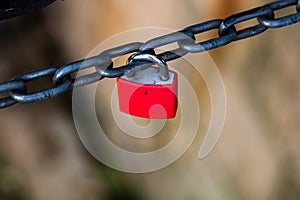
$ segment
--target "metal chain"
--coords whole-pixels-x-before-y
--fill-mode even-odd
[[[300,0],[283,0],[269,3],[263,6],[232,15],[223,20],[217,19],[190,26],[176,32],[152,39],[144,43],[139,42],[131,43],[110,49],[103,52],[96,56],[70,63],[59,68],[55,67],[47,67],[15,76],[11,81],[0,83],[0,94],[4,94],[8,93],[8,97],[0,98],[0,109],[8,107],[17,103],[27,103],[45,100],[62,94],[75,87],[83,86],[89,84],[94,83],[104,78],[115,78],[132,72],[132,70],[137,70],[152,65],[148,62],[131,62],[121,67],[113,68],[113,59],[131,53],[148,51],[155,54],[155,49],[167,45],[175,43],[178,44],[178,48],[171,51],[162,52],[156,56],[166,62],[177,59],[188,53],[197,53],[214,49],[228,44],[235,41],[255,36],[265,31],[270,28],[277,28],[294,24],[300,21]],[[53,83],[53,87],[30,93],[27,90],[26,83],[32,81],[43,78],[48,77],[52,78]],[[196,42],[195,35],[208,31],[218,29],[219,37],[200,42]],[[275,18],[275,11],[289,7],[295,6],[295,13],[279,18]],[[236,24],[253,19],[257,19],[258,24],[241,30],[236,30]],[[89,68],[94,69],[93,73],[83,75],[75,79],[71,76],[80,71]]]

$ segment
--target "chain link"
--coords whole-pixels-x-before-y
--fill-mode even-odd
[[[136,42],[109,49],[96,56],[70,63],[59,68],[55,67],[47,67],[15,76],[11,81],[0,83],[0,94],[4,94],[8,93],[7,97],[0,98],[0,109],[8,107],[18,103],[27,103],[45,100],[57,96],[66,92],[73,88],[94,83],[104,78],[115,78],[130,73],[134,70],[138,70],[150,66],[150,62],[131,62],[123,66],[113,68],[113,59],[122,56],[133,53],[147,51],[156,54],[154,50],[166,45],[176,43],[179,48],[158,54],[157,57],[167,62],[181,57],[188,53],[197,53],[214,49],[228,44],[235,41],[255,36],[265,31],[270,28],[277,28],[294,24],[300,21],[300,0],[283,0],[269,3],[263,6],[252,9],[232,15],[224,19],[217,19],[190,26],[176,32],[152,39],[144,43]],[[33,81],[45,77],[52,77],[53,87],[29,93],[26,86],[27,82]],[[217,29],[220,36],[205,41],[197,42],[195,35]],[[291,6],[295,6],[295,13],[285,16],[279,18],[275,18],[275,11],[280,10]],[[253,19],[257,19],[258,24],[238,31],[234,25]],[[94,72],[72,79],[72,75],[86,69],[93,69]]]
[[[18,102],[27,103],[45,100],[59,95],[70,89],[70,87],[72,83],[70,75],[66,75],[60,82],[54,82],[54,86],[50,88],[44,89],[32,93],[28,93],[26,85],[22,90],[18,89],[12,90],[10,92],[10,96],[15,100]],[[59,68],[53,67],[47,67],[30,72],[29,72],[18,75],[13,78],[13,81],[21,81],[25,84],[27,82],[47,77],[51,77],[55,74],[58,69]]]

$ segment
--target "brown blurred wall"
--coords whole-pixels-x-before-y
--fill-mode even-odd
[[[159,171],[142,175],[120,173],[113,170],[109,172],[109,180],[113,178],[137,193],[140,199],[276,199],[299,199],[300,178],[299,137],[300,123],[298,122],[300,113],[299,100],[300,83],[298,78],[299,38],[299,24],[277,30],[271,30],[257,37],[237,42],[213,51],[209,53],[222,73],[228,98],[226,123],[220,139],[214,151],[205,160],[198,160],[197,155],[199,146],[203,139],[203,130],[187,153],[171,166]],[[138,0],[121,1],[117,0],[87,1],[72,0],[74,1],[57,1],[46,9],[0,23],[0,40],[2,48],[0,55],[0,80],[5,81],[18,73],[48,65],[59,65],[85,57],[98,43],[113,35],[130,29],[155,26],[177,30],[188,25],[214,18],[222,18],[236,12],[260,5],[269,1],[240,1],[214,0],[210,1],[190,0],[184,1],[174,0],[152,1]],[[0,176],[0,192],[9,195],[14,194],[14,188],[18,188],[19,199],[109,199],[109,188],[116,193],[120,190],[107,186],[112,183],[103,176],[99,175],[99,171],[107,170],[87,153],[77,136],[71,113],[71,93],[42,103],[15,106],[0,112],[0,145],[2,165]],[[210,105],[206,96],[200,105],[204,106]],[[204,122],[209,119],[209,113],[201,113],[204,117]]]

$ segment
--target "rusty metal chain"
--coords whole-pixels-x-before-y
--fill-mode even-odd
[[[96,56],[70,63],[60,67],[47,67],[15,76],[12,80],[6,82],[0,83],[0,94],[7,94],[7,96],[0,99],[0,109],[8,107],[17,103],[27,103],[41,101],[57,96],[66,92],[75,87],[83,86],[89,84],[94,83],[104,78],[115,78],[130,73],[135,70],[149,66],[152,63],[146,62],[132,62],[116,68],[113,67],[113,59],[121,56],[138,52],[143,52],[147,51],[155,54],[155,49],[167,45],[175,43],[179,47],[173,50],[164,52],[157,55],[158,57],[166,62],[177,59],[188,53],[198,53],[214,49],[228,44],[235,41],[255,36],[265,31],[270,28],[278,28],[294,24],[300,21],[300,0],[284,0],[272,2],[263,6],[252,9],[232,15],[224,19],[216,19],[187,27],[179,31],[152,39],[144,43],[139,42],[131,43],[110,49],[103,52]],[[52,77],[53,87],[29,93],[26,86],[27,82],[33,81],[46,77]],[[194,36],[214,29],[218,30],[219,36],[205,41],[197,42]],[[295,13],[279,18],[275,18],[275,11],[283,9],[291,6],[295,7]],[[240,30],[236,30],[236,24],[253,19],[257,19],[257,24]],[[72,78],[75,73],[89,68],[95,69],[93,73],[87,74],[76,78]]]

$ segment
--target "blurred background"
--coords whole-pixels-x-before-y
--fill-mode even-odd
[[[209,121],[209,109],[210,102],[205,85],[200,77],[190,77],[194,88],[198,88],[199,104],[201,108],[201,128],[195,141],[184,156],[167,168],[147,174],[131,174],[119,172],[103,165],[90,155],[79,140],[73,121],[71,92],[47,101],[31,104],[19,104],[0,111],[0,200],[33,200],[126,199],[139,200],[166,199],[191,200],[208,199],[212,200],[265,199],[281,200],[286,199],[293,200],[300,199],[300,106],[300,82],[298,77],[300,52],[300,24],[276,30],[270,30],[258,37],[233,43],[227,46],[208,52],[222,73],[227,93],[227,117],[221,137],[212,153],[202,161],[198,159],[197,154]],[[215,18],[223,18],[231,14],[270,2],[266,0],[230,0],[188,0],[184,1],[178,0],[149,1],[143,0],[91,0],[85,1],[73,0],[71,1],[57,1],[44,9],[36,10],[25,15],[0,22],[0,82],[7,81],[17,74],[46,66],[59,66],[83,58],[100,42],[113,35],[133,28],[156,27],[178,30],[189,25]],[[276,14],[292,13],[290,8]],[[32,85],[33,90],[46,83]],[[107,124],[108,130],[114,124]],[[207,37],[216,34],[212,31]],[[103,85],[108,82],[104,80]]]

